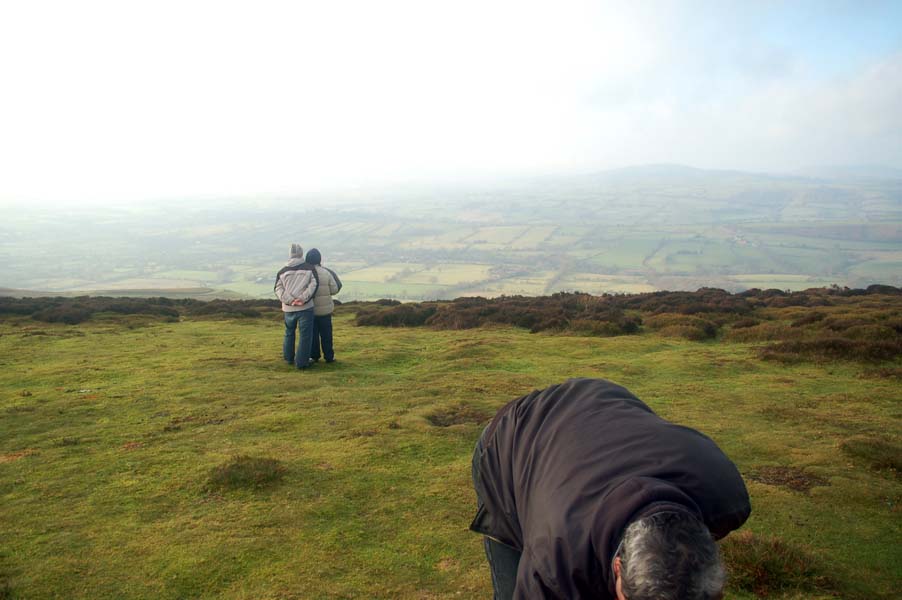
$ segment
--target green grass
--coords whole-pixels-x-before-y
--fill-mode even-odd
[[[24,320],[0,322],[0,598],[489,598],[490,584],[479,537],[467,531],[476,504],[469,481],[471,449],[486,419],[511,398],[574,376],[606,377],[628,387],[663,416],[699,429],[714,438],[745,472],[755,511],[745,529],[792,557],[810,557],[817,578],[828,568],[829,582],[806,587],[794,580],[766,586],[770,598],[892,598],[902,582],[899,507],[902,483],[881,457],[900,438],[899,380],[868,375],[870,367],[848,363],[784,365],[757,360],[755,345],[720,342],[698,343],[651,334],[613,338],[534,334],[507,328],[454,331],[353,327],[350,314],[339,314],[334,322],[338,362],[300,373],[280,360],[282,326],[277,315],[251,320],[190,320],[130,329],[110,320],[63,327]],[[745,577],[760,568],[781,580],[800,573],[755,558],[760,543],[735,560],[741,576],[728,598],[754,598],[757,587]],[[825,483],[803,491],[747,477],[777,467],[792,467]],[[236,478],[252,484],[210,485],[219,469],[238,469]]]

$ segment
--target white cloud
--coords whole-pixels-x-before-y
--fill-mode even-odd
[[[0,198],[124,199],[160,196],[288,191],[353,181],[579,167],[603,167],[637,162],[678,161],[707,166],[768,167],[799,154],[809,138],[825,148],[851,136],[878,161],[900,160],[890,142],[898,141],[899,69],[891,65],[853,80],[813,84],[798,76],[799,61],[778,46],[717,46],[736,32],[729,27],[710,40],[710,27],[692,32],[693,16],[675,5],[582,2],[368,1],[302,2],[51,2],[35,0],[0,7],[0,169]]]

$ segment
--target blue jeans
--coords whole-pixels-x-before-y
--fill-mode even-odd
[[[283,358],[289,364],[293,362],[300,369],[308,368],[312,345],[313,321],[313,308],[305,310],[284,313],[285,325],[285,334],[283,342]],[[295,329],[298,329],[299,337],[297,351],[295,351]]]
[[[484,537],[484,548],[489,565],[494,592],[493,600],[509,600],[513,598],[521,552],[512,547],[488,537]],[[480,463],[483,452],[483,439],[485,435],[485,429],[476,444],[472,462],[472,478],[477,497],[477,503],[480,508],[484,503],[482,496],[484,488],[481,482]]]
[[[334,361],[334,354],[332,330],[332,314],[319,316],[314,316],[313,339],[311,358],[316,361],[320,359],[320,346],[321,344],[323,358],[328,362]]]

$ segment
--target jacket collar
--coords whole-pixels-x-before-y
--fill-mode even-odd
[[[612,563],[626,527],[630,522],[661,512],[678,511],[687,512],[701,519],[701,514],[695,502],[686,494],[670,482],[650,477],[637,477],[624,480],[609,491],[599,503],[592,527],[592,542],[601,571],[604,585],[612,597],[616,597],[614,577]]]

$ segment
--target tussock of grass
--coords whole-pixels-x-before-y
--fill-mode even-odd
[[[670,325],[659,330],[659,334],[666,337],[672,337],[685,339],[693,341],[703,341],[712,338],[703,328],[685,325]]]
[[[777,322],[762,322],[758,324],[738,329],[734,328],[727,334],[726,339],[733,342],[749,342],[781,340],[795,334],[788,326],[783,323]]]
[[[788,593],[831,593],[836,587],[827,575],[823,573],[811,556],[799,549],[771,536],[758,536],[749,531],[742,531],[728,537],[721,545],[724,560],[728,567],[730,588],[750,592],[760,597],[768,597],[775,594]]]
[[[253,457],[245,455],[235,457],[225,464],[213,469],[208,480],[208,487],[212,489],[259,489],[277,484],[283,479],[286,470],[280,461],[270,458]]]
[[[491,414],[468,405],[460,404],[439,409],[426,416],[427,421],[434,426],[441,427],[448,427],[452,425],[465,424],[479,424],[484,423],[491,419]]]
[[[889,470],[899,474],[902,470],[902,447],[883,439],[862,437],[848,440],[841,444],[842,451],[852,458],[864,463],[874,470]]]
[[[813,311],[802,315],[792,321],[791,326],[795,328],[804,326],[819,322],[825,319],[826,315],[821,312]]]
[[[746,328],[753,327],[760,324],[760,320],[755,318],[748,317],[742,318],[732,323],[732,329],[741,329]]]
[[[865,372],[861,374],[861,378],[895,379],[902,380],[902,368],[898,367],[888,367],[886,368],[876,369]]]

